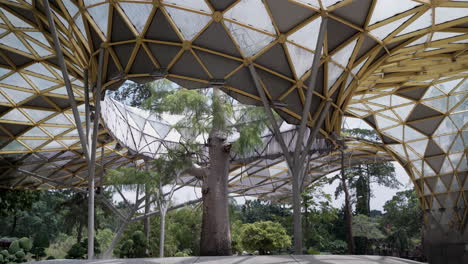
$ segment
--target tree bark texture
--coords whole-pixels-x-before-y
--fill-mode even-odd
[[[348,247],[348,254],[354,254],[355,250],[354,240],[353,236],[352,227],[352,212],[350,200],[350,196],[348,188],[346,181],[346,179],[343,174],[341,179],[343,187],[343,188],[345,195],[345,221],[346,235]]]
[[[211,135],[208,141],[209,145],[209,150],[210,166],[207,170],[206,176],[203,182],[202,192],[203,206],[202,227],[200,245],[200,254],[203,256],[227,256],[232,254],[228,201],[228,174],[230,146],[225,144],[225,139],[215,135]]]

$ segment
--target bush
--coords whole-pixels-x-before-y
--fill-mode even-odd
[[[146,257],[146,241],[144,233],[140,231],[136,231],[132,234],[131,239],[126,240],[122,245],[118,252],[120,258],[135,258]]]
[[[190,249],[185,249],[185,250],[177,252],[176,252],[174,256],[177,257],[186,257],[191,256],[192,253]]]
[[[21,248],[18,240],[16,240],[11,243],[9,248],[8,251],[10,254],[14,254],[20,250]]]
[[[330,252],[333,254],[346,254],[347,252],[347,244],[345,241],[341,240],[335,240],[331,242],[330,241],[329,246]]]
[[[77,243],[75,243],[70,249],[65,257],[67,259],[83,259],[87,258],[87,252],[88,240],[87,238],[82,241],[83,242]],[[94,252],[96,255],[102,252],[100,250],[100,245],[96,238],[94,240]]]
[[[310,255],[319,255],[320,253],[320,251],[314,248],[310,248],[307,250],[307,254]]]
[[[49,238],[47,233],[41,232],[35,236],[33,240],[31,252],[36,260],[39,260],[46,256],[45,250],[50,244]]]
[[[84,259],[86,253],[86,249],[83,247],[82,243],[77,243],[73,245],[67,253],[66,257],[64,258],[69,259]]]
[[[243,248],[249,251],[254,251],[258,250],[260,255],[269,254],[274,250],[278,250],[288,248],[291,246],[291,239],[288,235],[286,229],[280,224],[275,222],[267,221],[262,222],[256,222],[252,224],[244,224],[241,229],[240,237]]]
[[[31,248],[31,243],[29,239],[25,237],[23,237],[23,238],[15,240],[11,243],[9,248],[7,249],[9,250],[4,250],[0,251],[0,264],[13,264],[17,263],[26,262],[26,258],[25,260],[27,254]]]
[[[18,239],[20,247],[26,252],[29,252],[32,248],[33,245],[31,240],[29,238],[23,237],[23,238]]]

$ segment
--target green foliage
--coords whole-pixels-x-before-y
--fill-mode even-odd
[[[307,254],[310,255],[319,255],[320,253],[320,251],[314,248],[310,248],[307,250]]]
[[[107,228],[105,229],[99,229],[96,234],[96,239],[100,245],[101,248],[103,249],[107,249],[110,245],[115,235],[115,234],[111,229]]]
[[[12,242],[9,247],[8,251],[10,254],[14,254],[20,250],[21,250],[21,248],[18,240],[16,240]]]
[[[347,244],[345,241],[341,240],[332,240],[328,245],[328,250],[333,254],[345,254],[347,251]]]
[[[77,241],[75,236],[64,234],[66,233],[60,233],[54,241],[55,242],[51,243],[49,247],[45,249],[45,251],[46,255],[50,256],[54,256],[56,258],[61,259],[65,258],[65,257],[70,249]]]
[[[288,208],[283,207],[278,203],[274,203],[274,202],[257,199],[255,200],[247,200],[245,204],[241,206],[241,219],[243,223],[252,223],[262,221],[267,221],[280,222],[284,226],[290,226],[291,222],[291,212]]]
[[[285,228],[281,226],[281,224],[269,221],[264,221],[251,224],[245,224],[242,226],[240,235],[242,246],[245,249],[249,251],[254,251],[258,250],[261,255],[270,254],[272,250],[288,249],[291,245],[291,238],[287,233]]]
[[[128,105],[133,106],[138,106],[142,105],[145,100],[151,95],[151,84],[141,84],[133,82],[127,81],[121,87],[111,94],[111,95],[115,100],[123,102]]]
[[[13,215],[18,211],[22,211],[29,210],[34,202],[38,197],[38,192],[33,191],[21,190],[2,190],[0,193],[0,216],[4,216]]]
[[[29,239],[25,237],[19,239],[15,239],[10,245],[9,249],[0,251],[0,264],[12,264],[26,262],[26,256],[29,251],[31,248],[31,243]]]
[[[304,212],[303,215],[304,237],[304,244],[306,248],[312,248],[323,251],[329,251],[331,246],[330,243],[336,239],[335,234],[333,231],[335,221],[338,219],[338,210],[331,205],[331,196],[323,191],[323,186],[328,181],[324,178],[307,187],[307,188],[302,194],[302,204]]]
[[[23,237],[18,240],[20,246],[25,252],[29,252],[32,248],[33,245],[31,240],[29,238]]]
[[[384,234],[383,234],[379,228],[379,226],[378,219],[373,218],[366,216],[368,215],[362,215],[360,214],[353,217],[353,235],[356,237],[364,237],[368,239],[377,240],[385,238]]]
[[[421,235],[422,212],[415,190],[407,190],[405,191],[397,192],[391,199],[385,203],[384,208],[385,213],[381,218],[380,223],[387,237],[387,241],[393,249],[399,252],[403,252],[405,250],[413,248],[419,244]]]
[[[190,249],[185,249],[185,250],[177,252],[174,256],[177,257],[186,257],[191,256],[192,253]]]
[[[132,234],[131,239],[127,239],[122,245],[120,249],[118,250],[120,259],[121,258],[139,258],[146,257],[146,241],[144,233],[140,231],[136,231]]]
[[[241,237],[240,235],[242,226],[243,224],[241,220],[236,220],[231,222],[231,244],[233,253],[242,254],[243,251]]]
[[[81,242],[73,245],[67,253],[66,258],[69,259],[84,259],[87,252],[86,248],[85,248]]]
[[[87,257],[88,237],[81,242],[78,242],[73,245],[67,253],[66,257],[64,258],[71,259],[86,259]],[[100,246],[99,242],[94,237],[94,252],[96,255],[100,253],[101,253]]]
[[[144,103],[145,107],[158,115],[167,113],[184,116],[175,126],[181,134],[185,137],[193,140],[200,135],[207,135],[215,132],[227,136],[235,132],[239,132],[239,138],[233,145],[234,150],[241,155],[251,153],[257,145],[261,144],[261,134],[265,129],[268,121],[262,107],[241,106],[226,95],[220,92],[218,88],[202,90],[191,90],[183,88],[174,88],[169,85],[160,85],[155,81],[151,90],[152,96]]]

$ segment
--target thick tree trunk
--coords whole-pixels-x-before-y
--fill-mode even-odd
[[[203,210],[202,225],[200,247],[200,254],[203,256],[227,256],[232,254],[228,202],[228,177],[229,159],[230,145],[225,145],[225,140],[216,134],[209,137],[209,151],[210,165],[203,183],[202,193],[203,203]]]
[[[341,179],[343,187],[343,188],[345,195],[345,221],[346,235],[348,247],[348,253],[350,254],[354,254],[355,248],[353,235],[352,228],[352,211],[350,201],[350,197],[348,188],[345,177],[343,175]]]
[[[162,258],[164,257],[164,253],[165,237],[165,226],[166,210],[162,208],[160,210],[160,238],[159,253],[159,257]]]

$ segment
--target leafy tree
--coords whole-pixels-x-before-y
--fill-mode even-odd
[[[404,252],[417,246],[414,242],[420,242],[422,222],[422,212],[416,192],[413,190],[408,190],[404,191],[398,192],[392,197],[392,199],[386,202],[384,206],[384,213],[381,219],[381,225],[388,238],[389,245],[401,256]]]
[[[240,217],[243,223],[252,223],[262,221],[267,221],[280,222],[283,226],[291,228],[291,212],[289,208],[286,208],[278,203],[259,199],[253,200],[247,200],[244,205],[240,206],[241,217]]]
[[[199,166],[190,168],[186,172],[198,178],[202,183],[203,212],[201,238],[200,243],[201,255],[231,255],[231,244],[228,205],[228,172],[231,148],[234,148],[240,155],[244,155],[252,151],[255,145],[261,142],[261,133],[266,127],[266,119],[262,116],[261,111],[253,107],[239,107],[234,111],[235,106],[234,101],[229,99],[216,88],[209,90],[190,90],[181,88],[171,89],[155,86],[151,89],[152,95],[146,102],[146,107],[157,114],[167,113],[181,115],[182,119],[175,125],[187,139],[184,143],[189,153],[198,154],[203,153],[202,148],[207,145],[207,157],[196,155]],[[228,136],[236,132],[239,134],[239,139],[232,143],[227,141]],[[204,144],[195,144],[198,137],[206,138]]]
[[[127,189],[131,189],[137,192],[143,190],[144,197],[139,200],[145,200],[145,214],[147,214],[151,203],[155,202],[159,211],[160,219],[160,237],[159,256],[164,258],[164,242],[166,226],[166,214],[175,190],[176,184],[180,174],[185,170],[185,168],[191,165],[190,159],[183,152],[177,149],[167,149],[167,153],[152,161],[146,160],[145,169],[127,167],[111,170],[107,174],[107,180],[117,188],[120,188],[116,185],[124,185]],[[144,221],[145,238],[146,240],[145,247],[149,242],[149,235],[150,233],[148,216]],[[170,187],[170,192],[164,192],[164,186]],[[139,208],[135,207],[132,214]],[[150,253],[147,247],[146,254]],[[115,246],[115,243],[110,244]]]
[[[38,192],[31,191],[25,190],[2,190],[0,193],[0,218],[11,217],[13,218],[13,222],[10,228],[9,235],[12,236],[15,234],[16,228],[17,226],[18,212],[30,210],[34,202],[38,197]],[[0,233],[6,235],[7,229],[3,229]]]
[[[119,257],[122,258],[139,258],[146,257],[146,248],[147,248],[145,236],[143,232],[141,231],[136,231],[132,234],[131,239],[126,240],[122,245],[119,251]]]
[[[138,106],[142,105],[145,100],[151,95],[151,84],[141,84],[129,81],[126,81],[120,88],[110,94],[116,100],[123,102],[128,105],[133,106]]]
[[[348,242],[349,248],[354,248],[356,243],[356,253],[353,249],[351,253],[355,253],[364,254],[368,243],[367,238],[359,239],[355,242],[353,238],[351,207],[351,191],[354,191],[356,206],[356,214],[362,214],[370,217],[370,200],[372,196],[371,184],[374,183],[390,188],[398,188],[401,184],[396,178],[394,165],[390,162],[369,162],[371,163],[361,164],[344,169],[342,174],[339,174],[331,178],[330,182],[337,180],[341,180],[335,192],[336,197],[343,193],[345,194],[345,214]],[[368,141],[372,143],[378,143],[379,137],[375,131],[366,129],[355,128],[342,131],[344,135],[353,137],[359,140]]]
[[[379,224],[375,218],[368,217],[367,215],[359,214],[353,217],[353,233],[356,239],[365,239],[364,241],[380,240],[386,238],[382,232],[379,228]],[[368,243],[361,243],[364,248],[360,249],[361,252],[368,253]]]
[[[331,244],[336,239],[331,231],[333,226],[333,222],[338,218],[338,210],[331,205],[331,195],[325,193],[322,189],[323,185],[328,181],[324,177],[306,188],[306,190],[302,193],[303,209],[303,223],[305,232],[304,234],[305,244],[306,248],[311,248],[321,250],[330,250]]]
[[[291,238],[287,233],[285,228],[281,226],[281,224],[269,221],[263,221],[250,224],[244,224],[241,229],[240,237],[243,248],[250,251],[254,251],[258,250],[261,255],[270,254],[273,250],[288,249],[291,245]]]

